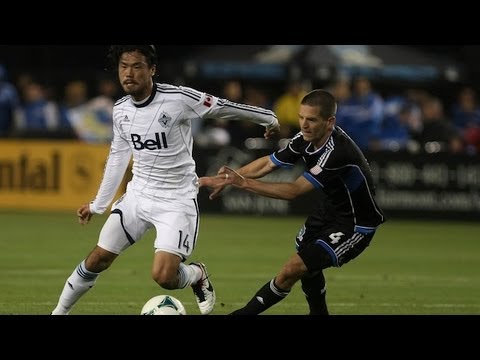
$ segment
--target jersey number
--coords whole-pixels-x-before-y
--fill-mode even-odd
[[[179,231],[179,238],[178,247],[180,250],[183,246],[189,253],[190,249],[190,243],[188,240],[189,235],[186,235],[184,239],[183,236],[183,232],[181,231]]]
[[[341,232],[336,232],[338,233],[333,233],[329,235],[329,237],[331,240],[331,244],[335,244],[339,242],[342,236],[346,235],[345,234]]]

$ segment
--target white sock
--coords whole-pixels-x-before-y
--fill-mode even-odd
[[[71,309],[74,305],[95,283],[99,274],[88,271],[85,266],[85,261],[84,261],[78,265],[68,279],[67,279],[57,305],[55,309],[52,311],[52,315],[68,315]]]
[[[182,289],[190,285],[195,284],[202,278],[202,271],[200,267],[196,265],[187,265],[183,263],[180,263],[178,268],[179,288]]]

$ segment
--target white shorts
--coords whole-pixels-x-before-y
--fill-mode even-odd
[[[120,199],[113,204],[111,214],[101,230],[98,242],[98,246],[117,255],[141,239],[148,230],[155,227],[156,231],[156,237],[154,243],[154,249],[175,254],[185,260],[190,256],[196,245],[199,227],[199,213],[197,199],[181,200],[161,199],[151,200],[128,191]]]

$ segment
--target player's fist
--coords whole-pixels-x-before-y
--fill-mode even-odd
[[[273,138],[273,137],[278,135],[280,132],[280,126],[277,122],[277,124],[267,127],[264,134],[264,138],[267,139]]]
[[[84,204],[77,210],[77,214],[79,222],[81,225],[85,225],[89,223],[90,220],[93,215],[90,210],[89,204]]]

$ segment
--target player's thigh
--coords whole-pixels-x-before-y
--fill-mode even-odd
[[[132,196],[124,196],[120,201],[115,203],[111,213],[103,227],[100,233],[98,244],[101,247],[116,254],[119,254],[127,248],[140,240],[145,233],[151,226],[150,224],[139,217],[137,210],[137,199]]]
[[[330,267],[339,267],[360,255],[369,245],[375,231],[366,233],[351,230],[348,226],[334,226],[320,231],[316,231],[315,234],[309,234],[307,229],[308,240],[303,243],[298,252],[299,255],[303,260],[309,271],[315,271],[324,269]]]
[[[183,259],[188,258],[191,254],[196,245],[199,228],[199,213],[196,200],[180,200],[173,201],[169,200],[156,203],[156,211],[150,215],[150,220],[156,229],[156,237],[154,245],[156,250],[168,252],[179,256]]]

